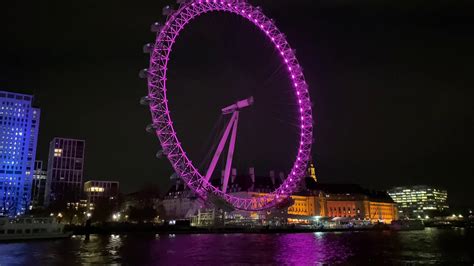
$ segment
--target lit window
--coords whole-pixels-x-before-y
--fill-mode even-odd
[[[54,157],[61,157],[62,155],[62,151],[64,150],[60,149],[54,149]]]
[[[88,190],[91,192],[104,192],[104,188],[102,187],[92,187]]]

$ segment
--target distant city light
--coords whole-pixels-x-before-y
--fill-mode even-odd
[[[115,221],[116,221],[120,220],[121,214],[120,213],[116,213],[112,215],[112,219]]]

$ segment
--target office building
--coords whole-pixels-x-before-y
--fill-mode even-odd
[[[119,192],[119,181],[107,181],[95,180],[91,180],[84,183],[84,191],[88,204],[94,204],[103,199],[110,200],[117,200]]]
[[[33,209],[35,208],[39,208],[44,207],[45,195],[46,188],[47,172],[44,168],[43,165],[43,161],[35,161],[34,168],[33,179],[31,193],[31,205]]]
[[[31,188],[34,164],[36,153],[37,138],[39,129],[40,114],[40,110],[32,106],[33,96],[22,94],[3,91],[0,91],[0,215],[14,216],[24,214],[30,205]]]
[[[85,140],[62,138],[55,137],[50,143],[47,176],[47,189],[46,206],[54,203],[65,206],[65,204],[73,202],[79,202],[82,195],[82,185],[84,164]]]
[[[400,215],[405,217],[416,218],[420,217],[423,218],[427,215],[430,215],[447,210],[449,207],[447,203],[447,191],[442,189],[424,185],[420,185],[416,186],[411,186],[395,187],[389,190],[388,192],[392,199],[397,203]]]

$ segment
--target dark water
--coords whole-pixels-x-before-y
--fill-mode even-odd
[[[428,228],[423,231],[399,232],[347,232],[283,234],[207,234],[185,235],[131,235],[93,236],[87,241],[82,237],[76,237],[68,240],[38,241],[0,244],[0,265],[64,265],[97,264],[154,265],[213,265],[232,264],[242,265],[255,264],[278,265],[351,264],[411,264],[415,263],[426,264],[460,264],[473,265],[474,257],[474,237],[472,229],[432,229]]]

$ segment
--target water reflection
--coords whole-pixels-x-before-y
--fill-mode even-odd
[[[75,255],[77,262],[81,264],[111,263],[120,261],[120,256],[119,251],[122,246],[122,241],[119,235],[102,236],[92,235],[87,239],[86,237],[82,236],[80,240],[74,243],[74,244],[78,245]]]
[[[76,236],[68,240],[38,241],[0,244],[0,265],[27,265],[33,263],[43,265],[123,264],[128,265],[211,265],[234,264],[301,265],[328,264],[408,264],[428,263],[437,264],[471,264],[474,259],[473,249],[474,238],[471,230],[451,230],[427,229],[423,231],[401,232],[366,232],[279,234],[197,234],[193,235],[171,234],[116,235],[103,236],[91,235],[87,241],[84,236]]]
[[[277,262],[279,263],[295,265],[311,265],[317,263],[329,262],[334,263],[344,263],[351,254],[350,250],[346,243],[344,243],[343,239],[335,234],[331,234],[319,232],[312,234],[285,234],[278,238],[278,243]]]

